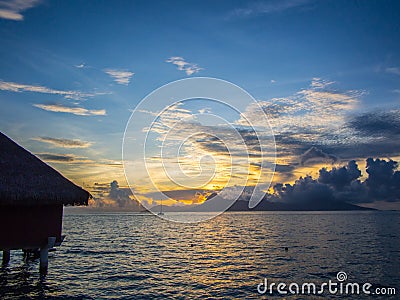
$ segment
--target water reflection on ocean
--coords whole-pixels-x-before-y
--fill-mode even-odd
[[[207,222],[196,224],[181,224],[164,221],[152,215],[139,215],[131,213],[85,214],[65,214],[64,219],[64,233],[68,236],[56,252],[50,254],[48,275],[41,279],[38,273],[38,261],[23,263],[21,251],[13,251],[10,266],[0,269],[0,299],[30,298],[71,299],[183,299],[187,298],[254,299],[265,297],[257,294],[257,285],[265,278],[274,282],[310,282],[321,283],[330,279],[335,280],[337,272],[342,271],[348,273],[348,281],[359,282],[371,282],[374,286],[395,287],[400,291],[400,212],[258,212],[254,213],[226,213]],[[285,298],[299,299],[298,295]],[[308,295],[301,299],[312,299]],[[330,299],[334,295],[324,295]]]

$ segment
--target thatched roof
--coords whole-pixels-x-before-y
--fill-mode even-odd
[[[53,204],[76,205],[87,205],[90,194],[64,177],[58,172],[35,156],[17,144],[9,138],[0,132],[0,206],[9,205],[44,205]]]

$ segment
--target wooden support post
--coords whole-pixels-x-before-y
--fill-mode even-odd
[[[40,249],[40,274],[44,274],[43,275],[47,274],[48,268],[48,249],[47,244],[45,247]]]
[[[48,237],[48,248],[53,248],[55,246],[56,242],[56,237]]]
[[[40,248],[40,274],[45,275],[47,274],[48,268],[48,253],[50,248],[54,247],[56,241],[56,237],[48,237],[48,241],[46,245],[44,247]]]
[[[3,250],[2,263],[2,265],[8,265],[8,264],[10,260],[10,250]]]

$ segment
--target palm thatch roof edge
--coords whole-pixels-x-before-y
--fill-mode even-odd
[[[91,197],[90,193],[73,183],[47,164],[0,132],[0,206],[39,205],[52,205],[56,204],[69,205],[87,205],[88,201]]]

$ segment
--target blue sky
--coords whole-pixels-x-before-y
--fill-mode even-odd
[[[339,157],[338,164],[354,158],[361,163],[369,156],[399,158],[397,139],[399,132],[383,131],[382,119],[398,121],[400,92],[400,3],[396,1],[319,1],[297,0],[263,1],[63,1],[10,0],[0,2],[0,130],[44,159],[77,183],[91,186],[96,182],[102,183],[117,179],[122,186],[126,185],[121,165],[121,146],[123,133],[132,109],[151,91],[171,81],[196,76],[206,76],[224,79],[240,86],[250,93],[268,109],[277,104],[287,114],[283,117],[271,115],[273,128],[281,142],[277,147],[278,165],[287,167],[291,171],[278,173],[276,179],[292,181],[302,174],[311,174],[327,161],[317,161],[308,165],[299,164],[299,157],[314,146],[324,153]],[[326,134],[312,135],[317,125],[322,125],[318,132],[331,131],[332,124],[340,124],[342,129],[333,139]],[[375,125],[360,123],[364,114],[371,114]],[[292,138],[299,135],[309,132],[308,139]],[[290,131],[284,125],[289,123],[298,129]],[[289,112],[289,107],[297,107],[299,111]],[[358,151],[351,150],[349,139],[352,144]],[[350,127],[355,132],[343,132]],[[377,139],[364,141],[373,135]]]

